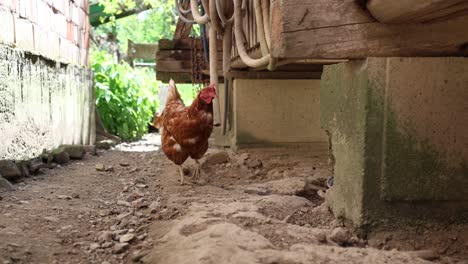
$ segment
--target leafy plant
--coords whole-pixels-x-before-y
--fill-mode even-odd
[[[111,55],[103,51],[96,50],[91,53],[92,68],[94,72],[96,103],[99,112],[104,125],[108,131],[119,136],[124,140],[140,139],[147,132],[148,124],[151,119],[158,104],[156,97],[158,86],[154,78],[148,78],[148,74],[143,73],[144,69],[134,69],[124,62],[119,64],[115,63]]]

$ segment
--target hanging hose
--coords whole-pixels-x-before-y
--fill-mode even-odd
[[[209,12],[210,22],[210,26],[214,27],[214,28],[218,33],[222,33],[224,31],[219,19],[217,13],[215,0],[209,0]]]
[[[255,17],[256,21],[257,29],[257,34],[259,38],[260,46],[262,54],[262,56],[265,56],[269,54],[269,46],[267,45],[264,28],[264,23],[263,16],[261,10],[262,6],[261,8],[260,0],[254,0]]]
[[[200,29],[201,33],[203,50],[204,54],[204,58],[206,63],[209,64],[209,50],[207,38],[206,33],[206,27],[204,24],[200,24]],[[205,10],[202,4],[201,9],[201,14],[203,15],[205,14]]]
[[[188,14],[191,13],[191,10],[186,10],[181,7],[179,1],[181,0],[175,0],[176,2],[176,6],[177,12],[179,16],[180,19],[184,22],[190,24],[195,24],[196,22],[185,17],[184,14]]]
[[[190,4],[192,12],[193,17],[195,22],[199,24],[206,24],[208,21],[208,14],[203,14],[205,15],[201,16],[198,10],[198,1],[196,0],[190,0]]]
[[[222,126],[223,135],[226,135],[227,126],[228,112],[229,96],[228,98],[229,90],[229,80],[230,79],[226,78],[224,80],[224,112]]]
[[[225,27],[229,24],[231,24],[234,18],[234,15],[231,16],[231,18],[227,19],[225,15],[224,16],[223,7],[221,5],[221,0],[216,0],[216,8],[218,15],[220,19],[223,24],[224,28]]]
[[[263,23],[265,36],[267,44],[269,51],[271,48],[271,34],[270,23],[271,25],[270,18],[270,14],[269,9],[270,11],[269,2],[271,0],[261,0],[261,4],[263,13]]]
[[[241,5],[240,0],[234,0],[234,31],[236,46],[238,50],[241,60],[248,66],[254,68],[263,67],[269,64],[271,56],[268,54],[259,59],[254,59],[250,57],[247,53],[244,45],[245,41],[242,28],[242,22]]]

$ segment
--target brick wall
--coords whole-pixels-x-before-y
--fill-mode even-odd
[[[5,44],[29,51],[57,61],[84,66],[88,65],[89,30],[90,26],[88,16],[88,0],[0,0],[0,43]]]

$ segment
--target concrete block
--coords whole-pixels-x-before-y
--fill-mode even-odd
[[[30,0],[17,0],[19,4],[18,3],[19,8],[18,13],[20,18],[28,19],[32,18],[30,17],[31,13],[32,5],[32,1]]]
[[[319,95],[320,87],[320,80],[264,80],[234,79],[234,115],[233,122],[235,145],[270,145],[315,142],[326,142],[327,138],[325,133],[320,127],[319,119],[320,105],[320,99]]]
[[[468,120],[466,116],[468,109],[468,58],[370,58],[366,60],[343,63],[325,67],[322,78],[321,97],[321,123],[331,137],[332,154],[336,162],[334,166],[334,186],[327,195],[327,200],[336,216],[350,220],[356,226],[369,226],[402,222],[412,219],[423,221],[447,221],[468,220],[468,136]]]
[[[10,10],[5,8],[0,7],[0,24],[2,28],[0,32],[0,43],[9,44],[14,44],[15,42],[15,32],[14,17]]]
[[[33,51],[35,46],[34,41],[34,37],[33,24],[29,21],[25,19],[19,17],[15,19],[15,33],[16,45],[20,48],[32,51],[32,49]]]

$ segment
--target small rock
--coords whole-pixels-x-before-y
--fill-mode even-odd
[[[20,161],[16,163],[17,167],[20,169],[22,177],[26,177],[27,178],[31,176],[30,173],[29,169],[30,161]]]
[[[5,160],[0,160],[0,171],[3,177],[4,178],[10,181],[14,181],[20,178],[21,176],[21,171],[13,161]]]
[[[64,164],[70,161],[70,157],[63,147],[60,147],[52,151],[53,161],[57,163],[58,164]]]
[[[30,173],[35,174],[39,172],[41,170],[39,169],[46,168],[47,166],[47,164],[44,164],[41,160],[35,159],[37,160],[33,160],[29,165],[29,169]]]
[[[98,241],[102,243],[103,242],[108,242],[112,241],[113,237],[113,233],[109,231],[101,231],[99,235],[97,239],[98,239]]]
[[[108,261],[104,261],[100,264],[112,264]]]
[[[7,180],[0,175],[0,190],[5,190],[10,191],[14,190],[14,186]]]
[[[120,162],[119,165],[123,167],[128,167],[130,164],[127,162]]]
[[[84,146],[80,145],[62,145],[61,147],[68,153],[70,158],[73,159],[82,159],[85,153]]]
[[[60,220],[56,217],[44,217],[45,220],[52,222],[57,222]]]
[[[118,143],[114,140],[108,139],[107,140],[103,140],[96,142],[96,148],[100,149],[104,149],[106,150],[110,149],[110,148],[115,146]]]
[[[135,237],[135,235],[130,233],[128,234],[126,234],[120,237],[119,242],[123,243],[127,243],[132,241]]]
[[[347,245],[352,236],[351,232],[343,228],[339,227],[337,228],[335,228],[327,238],[329,240],[341,246]]]
[[[72,199],[73,198],[77,199],[81,197],[80,196],[78,193],[73,193],[72,195]]]
[[[107,165],[109,166],[105,166],[105,171],[110,172],[114,171],[114,167],[111,165]]]
[[[117,203],[117,205],[120,205],[130,207],[132,206],[129,202],[121,200],[118,200]]]
[[[238,160],[242,162],[242,164],[245,160],[249,159],[249,154],[247,153],[243,153],[238,156]]]
[[[84,149],[85,153],[88,153],[95,156],[97,155],[96,146],[92,145],[83,145],[83,151]]]
[[[135,187],[140,188],[146,188],[149,187],[145,184],[136,184]]]
[[[144,234],[137,236],[137,239],[141,241],[142,240],[144,240],[147,236],[147,235],[145,232]]]
[[[406,252],[410,255],[414,257],[417,257],[426,260],[431,261],[435,260],[439,258],[439,256],[435,251],[431,250],[420,250],[418,251],[414,251]]]
[[[161,206],[159,201],[153,201],[149,206],[150,213],[154,214],[155,213],[159,211]]]
[[[93,251],[99,248],[100,248],[100,244],[98,243],[91,243],[89,247],[90,250]]]
[[[143,257],[147,255],[147,253],[143,251],[137,250],[132,253],[132,261],[135,262],[140,262],[140,261]]]
[[[63,195],[57,195],[58,200],[59,199],[70,200],[73,198],[71,196]]]
[[[113,243],[114,242],[109,242],[111,241],[102,243],[101,248],[108,248],[112,247]]]
[[[96,171],[105,171],[105,167],[104,164],[101,163],[97,163],[95,166]]]
[[[251,169],[262,167],[262,162],[258,159],[249,159],[245,161],[246,166]]]
[[[113,252],[115,254],[120,254],[124,252],[129,248],[129,244],[127,243],[117,243],[114,245]]]
[[[206,158],[203,164],[204,166],[208,166],[225,163],[229,162],[229,157],[228,153],[224,151],[219,151],[221,152],[217,152],[206,157]]]

